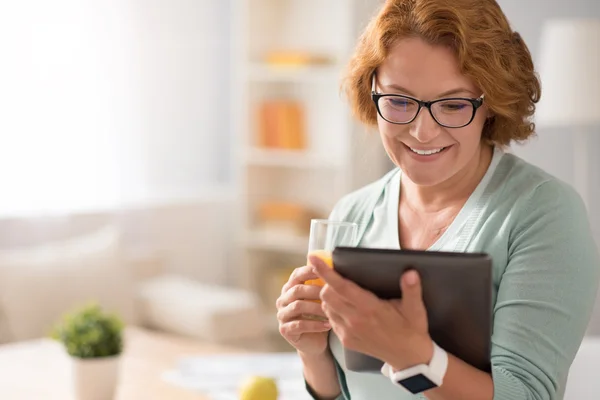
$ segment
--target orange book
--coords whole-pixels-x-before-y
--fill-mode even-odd
[[[279,128],[278,132],[278,140],[279,148],[285,149],[289,148],[288,138],[289,128],[289,120],[288,116],[289,102],[285,101],[279,102],[278,113]]]
[[[259,146],[270,148],[277,146],[277,123],[278,125],[277,116],[277,107],[275,103],[271,101],[266,101],[259,105],[258,126],[258,138],[257,142]]]
[[[297,220],[303,218],[307,211],[306,208],[299,204],[285,202],[267,201],[260,204],[258,208],[259,212],[259,216],[262,221],[273,220]]]
[[[259,146],[270,148],[291,149],[299,150],[305,148],[306,144],[305,123],[304,111],[302,106],[299,102],[291,100],[266,100],[259,106],[258,142]]]
[[[274,51],[266,54],[265,57],[266,64],[286,66],[297,66],[332,64],[334,61],[332,58],[323,54],[319,54],[303,51],[288,50],[288,51],[282,50],[284,51]]]
[[[302,105],[298,103],[293,103],[289,110],[289,117],[288,121],[289,125],[288,139],[290,148],[295,149],[303,149],[306,147],[305,138],[305,128],[304,111]]]
[[[275,133],[276,137],[275,141],[276,143],[276,147],[283,149],[287,148],[286,138],[287,128],[287,108],[288,100],[278,100],[276,104],[276,112],[277,128]]]
[[[305,147],[304,117],[303,112],[302,105],[295,101],[288,101],[281,105],[280,113],[281,121],[281,129],[279,132],[280,137],[278,141],[281,147],[287,149],[299,150]]]

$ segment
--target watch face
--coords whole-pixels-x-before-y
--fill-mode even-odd
[[[417,394],[437,387],[437,385],[435,384],[424,375],[423,374],[419,374],[403,380],[397,382],[404,387],[413,394]]]

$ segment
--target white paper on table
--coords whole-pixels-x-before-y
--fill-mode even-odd
[[[239,354],[227,354],[204,356],[192,356],[181,359],[176,369],[164,372],[163,378],[170,383],[207,394],[212,400],[237,400],[239,387],[245,379],[251,376],[271,377],[276,381],[279,392],[278,400],[312,400],[305,389],[300,359],[296,353],[261,353]]]

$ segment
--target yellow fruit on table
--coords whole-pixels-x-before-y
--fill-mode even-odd
[[[246,379],[239,388],[240,400],[277,400],[278,396],[278,392],[277,385],[274,379],[269,377],[253,376]]]

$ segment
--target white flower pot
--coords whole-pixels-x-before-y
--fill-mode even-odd
[[[74,398],[77,400],[113,400],[115,396],[119,377],[121,356],[114,356],[110,357],[83,359],[74,357],[70,357],[73,388],[74,392]]]

